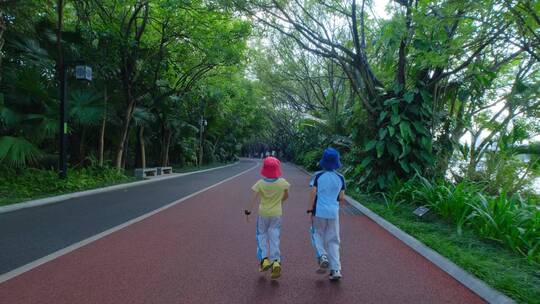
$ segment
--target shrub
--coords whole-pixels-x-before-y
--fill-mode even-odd
[[[526,256],[531,260],[540,261],[540,209],[516,196],[509,198],[504,193],[497,197],[486,197],[479,193],[476,204],[470,204],[473,209],[469,217],[470,224],[481,236],[495,240],[504,244],[513,250],[521,254]]]
[[[300,164],[305,168],[310,171],[315,171],[319,169],[318,163],[322,154],[322,150],[312,150],[310,151],[305,153],[298,156],[296,162]]]
[[[397,204],[409,202],[418,205],[428,205],[439,216],[456,224],[458,234],[461,234],[464,227],[468,227],[481,236],[499,242],[512,250],[527,257],[532,261],[540,262],[540,207],[532,200],[525,200],[516,195],[509,197],[504,193],[498,196],[487,196],[482,194],[483,189],[475,183],[464,181],[454,184],[445,181],[433,182],[419,175],[406,182],[395,182],[383,196],[386,205],[391,209]]]
[[[114,168],[91,166],[82,168],[70,170],[67,179],[61,181],[58,177],[58,173],[52,170],[43,170],[32,168],[20,169],[0,168],[2,173],[0,176],[0,205],[12,203],[50,195],[84,190],[124,182],[130,180],[130,178]]]

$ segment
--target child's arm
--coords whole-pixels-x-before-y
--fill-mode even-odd
[[[311,187],[310,197],[309,201],[309,205],[307,211],[309,214],[310,212],[312,216],[313,215],[313,211],[315,203],[315,199],[317,192],[317,187],[313,186],[314,187]]]
[[[340,205],[342,205],[342,206],[346,204],[345,193],[346,187],[346,183],[345,178],[341,175],[339,175],[341,179],[342,183],[341,191],[340,192],[338,198]]]
[[[253,191],[252,194],[252,196],[250,201],[246,207],[244,211],[244,212],[246,216],[246,219],[249,223],[249,216],[254,208],[255,208],[257,202],[259,198],[259,193],[255,191]]]
[[[339,202],[342,204],[340,205],[345,205],[346,201],[345,196],[345,190],[341,190],[339,196]]]
[[[286,201],[289,197],[289,194],[288,189],[285,189],[281,200],[282,203]]]

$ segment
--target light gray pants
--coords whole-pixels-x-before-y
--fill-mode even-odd
[[[277,261],[281,262],[280,247],[280,238],[281,220],[281,216],[270,217],[258,216],[257,221],[257,230],[256,234],[257,242],[257,256],[260,262],[266,257],[268,257],[270,261]]]
[[[317,261],[323,255],[327,256],[329,261],[331,270],[341,270],[340,255],[340,247],[339,224],[339,216],[334,219],[327,219],[314,216],[313,215],[312,220],[311,234],[312,244],[316,252]]]

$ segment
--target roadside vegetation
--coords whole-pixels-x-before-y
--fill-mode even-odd
[[[107,166],[97,166],[96,164],[72,169],[67,180],[58,179],[58,173],[54,170],[50,170],[31,168],[26,168],[23,170],[4,166],[0,167],[3,173],[0,176],[0,206],[8,205],[52,196],[76,192],[136,181],[141,179],[135,177],[129,172],[122,172],[113,167]],[[186,173],[201,170],[209,169],[234,163],[233,161],[230,162],[217,162],[209,163],[199,166],[194,165],[188,166],[173,167],[173,173]]]
[[[7,205],[50,196],[63,194],[118,184],[137,180],[133,177],[129,177],[114,168],[106,167],[88,166],[71,170],[69,179],[65,180],[58,179],[58,173],[53,170],[48,170],[28,168],[23,171],[3,166],[1,167],[2,173],[0,176],[0,206]]]
[[[0,205],[44,196],[87,189],[129,181],[134,168],[168,166],[183,171],[236,160],[243,142],[269,125],[265,116],[261,115],[266,107],[262,104],[259,84],[244,78],[247,42],[252,26],[250,22],[205,1],[95,1],[61,0],[49,2],[25,0],[21,1],[1,1],[0,6],[0,163]],[[68,153],[68,179],[58,180],[60,100],[60,78],[66,70]],[[91,82],[74,79],[76,64],[88,65],[93,70]]]

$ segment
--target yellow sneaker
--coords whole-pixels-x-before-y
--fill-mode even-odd
[[[259,269],[260,272],[264,272],[270,269],[271,265],[269,260],[267,259],[269,258],[265,258],[261,261]]]
[[[278,261],[274,261],[272,265],[271,278],[272,279],[276,279],[280,277],[281,275],[281,266],[279,262]]]

